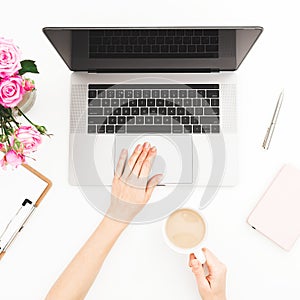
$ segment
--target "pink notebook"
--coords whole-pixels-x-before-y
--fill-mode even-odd
[[[255,229],[267,237],[287,251],[291,249],[300,234],[300,170],[290,165],[284,165],[273,180],[248,218],[248,223]]]

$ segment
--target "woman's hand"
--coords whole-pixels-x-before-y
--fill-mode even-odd
[[[142,145],[137,145],[131,157],[127,160],[128,155],[127,150],[123,149],[120,155],[112,185],[112,189],[111,204],[107,213],[109,217],[119,221],[127,223],[131,221],[135,216],[144,206],[148,202],[155,187],[160,181],[162,177],[162,174],[157,174],[148,180],[148,177],[151,171],[152,165],[157,152],[156,148],[152,146],[147,142]]]
[[[190,254],[189,266],[191,267],[196,279],[198,287],[199,292],[203,300],[226,300],[226,266],[218,260],[218,259],[212,252],[205,248],[204,247],[203,251],[206,258],[206,263],[208,270],[209,274],[205,277],[204,269],[202,265],[199,261],[194,254]]]

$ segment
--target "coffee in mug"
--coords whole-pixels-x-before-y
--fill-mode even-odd
[[[165,227],[165,232],[167,237],[172,244],[176,247],[182,249],[191,249],[197,247],[203,240],[205,236],[206,230],[206,225],[203,219],[200,214],[193,210],[188,208],[183,208],[175,211],[169,216],[166,222]]]

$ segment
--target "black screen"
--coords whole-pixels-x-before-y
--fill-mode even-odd
[[[262,27],[216,28],[189,27],[179,28],[169,28],[44,28],[43,31],[69,68],[74,71],[113,72],[126,72],[130,71],[141,72],[194,72],[232,70],[236,70],[244,59],[262,31]]]

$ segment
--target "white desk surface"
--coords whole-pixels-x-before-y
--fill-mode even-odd
[[[0,298],[4,300],[43,299],[51,285],[102,218],[85,200],[79,189],[68,184],[68,144],[69,92],[70,72],[46,39],[41,30],[43,26],[76,26],[207,25],[260,25],[266,29],[238,71],[239,85],[239,150],[240,182],[236,187],[220,189],[213,203],[203,211],[209,226],[207,245],[228,265],[228,300],[300,299],[300,240],[288,254],[245,224],[247,216],[272,178],[283,163],[290,162],[300,167],[299,119],[300,103],[299,93],[300,47],[298,30],[300,23],[296,1],[272,2],[256,0],[246,2],[235,0],[198,1],[194,0],[178,1],[157,0],[147,1],[127,0],[103,1],[40,1],[34,0],[8,2],[2,5],[0,23],[0,36],[13,38],[23,52],[23,58],[35,59],[41,74],[35,77],[38,90],[38,99],[30,114],[32,119],[45,125],[54,135],[51,140],[45,139],[36,156],[37,161],[31,164],[52,179],[54,185],[49,194],[0,264]],[[161,231],[162,223],[129,227],[119,240],[108,257],[87,299],[124,300],[145,299],[199,299],[194,279],[187,265],[187,258],[171,251],[164,243]],[[282,87],[285,87],[285,99],[271,146],[270,151],[263,151],[261,145],[275,105],[276,100]],[[189,204],[197,206],[202,190],[198,190],[190,199]],[[8,195],[11,191],[1,187],[1,194]]]

